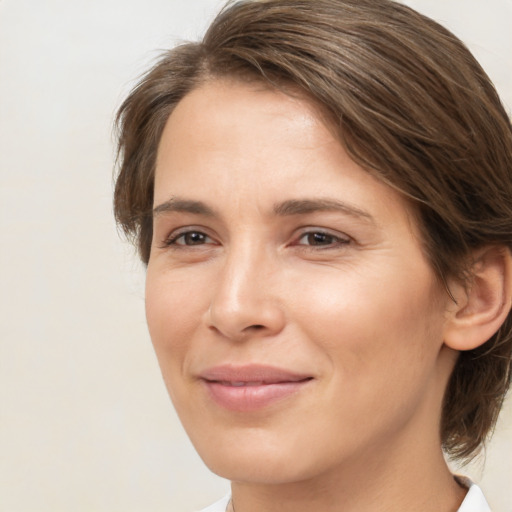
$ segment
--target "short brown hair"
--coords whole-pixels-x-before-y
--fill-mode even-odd
[[[439,24],[403,5],[387,0],[251,0],[230,2],[211,25],[201,43],[185,43],[165,53],[124,102],[116,116],[119,133],[119,171],[116,182],[114,203],[117,222],[136,244],[143,262],[148,263],[151,247],[153,190],[156,154],[163,128],[175,105],[194,88],[210,79],[226,77],[242,80],[261,80],[273,87],[298,89],[314,100],[329,117],[339,133],[339,140],[354,159],[371,173],[407,196],[416,206],[425,249],[436,275],[445,282],[448,277],[464,278],[465,262],[475,249],[492,243],[512,248],[512,130],[510,121],[489,78],[462,42]],[[460,354],[446,391],[441,423],[441,437],[445,451],[457,458],[471,458],[492,430],[510,384],[512,353],[512,317],[510,313],[500,330],[481,347]]]

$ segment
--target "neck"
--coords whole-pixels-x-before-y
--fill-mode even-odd
[[[338,470],[314,479],[299,482],[265,485],[250,484],[239,482],[232,482],[233,512],[298,512],[316,510],[324,512],[402,512],[414,510],[425,512],[456,512],[463,500],[466,491],[456,483],[446,464],[439,447],[437,461],[409,455],[408,463],[404,465],[395,460],[378,460],[376,456],[364,458],[362,463]]]

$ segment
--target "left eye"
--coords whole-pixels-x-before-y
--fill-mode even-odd
[[[329,246],[345,244],[349,242],[348,239],[339,237],[332,234],[319,231],[305,233],[299,238],[298,245],[317,246]]]

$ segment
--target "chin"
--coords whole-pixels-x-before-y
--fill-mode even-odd
[[[308,449],[308,444],[304,440],[292,439],[292,435],[284,436],[274,436],[267,432],[255,428],[243,433],[232,432],[220,437],[212,436],[198,440],[191,437],[197,451],[208,468],[214,473],[223,478],[233,481],[244,482],[256,484],[285,484],[308,480],[327,469],[321,467],[323,462],[332,462],[329,455],[322,457],[320,453]],[[289,443],[282,442],[288,437]]]
[[[290,459],[284,460],[278,456],[271,457],[258,455],[249,458],[245,455],[237,455],[235,454],[229,457],[224,456],[216,459],[203,459],[210,470],[214,473],[223,478],[233,481],[265,485],[274,485],[291,483],[306,480],[312,476],[295,465]]]

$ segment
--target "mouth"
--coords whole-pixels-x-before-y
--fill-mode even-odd
[[[289,381],[272,382],[262,381],[239,381],[241,382],[235,381],[236,382],[228,381],[209,381],[212,382],[216,382],[222,385],[229,386],[237,387],[250,386],[248,387],[255,386],[260,386],[274,384],[283,384]],[[301,382],[299,381],[293,381],[296,382]]]
[[[207,390],[209,396],[216,405],[231,411],[244,412],[257,411],[288,398],[300,392],[313,380],[313,376],[289,371],[285,369],[274,367],[257,365],[237,366],[225,365],[211,368],[201,373],[200,378]]]

